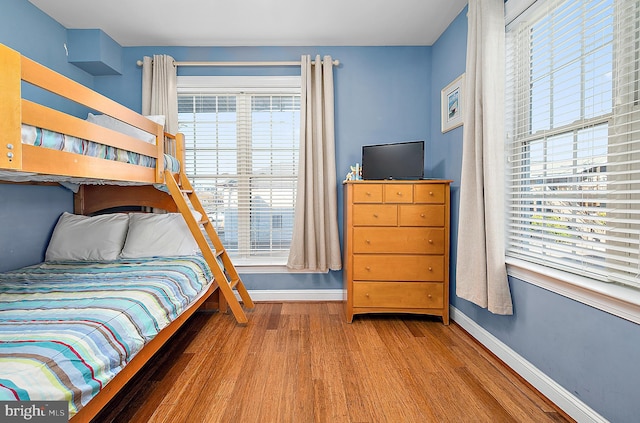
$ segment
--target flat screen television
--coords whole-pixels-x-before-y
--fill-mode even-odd
[[[390,180],[394,179],[399,180],[415,180],[424,178],[424,141],[411,141],[409,142],[403,142],[373,145],[366,145],[362,147],[362,178],[365,180]]]

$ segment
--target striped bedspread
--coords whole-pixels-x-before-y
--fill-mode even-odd
[[[0,274],[0,400],[69,400],[69,412],[72,416],[107,384],[135,355],[148,342],[195,300],[213,276],[201,256],[187,257],[123,260],[113,262],[91,263],[84,262],[44,263]]]
[[[155,158],[90,141],[48,130],[23,124],[21,131],[22,143],[37,146],[110,160],[116,161],[148,167],[155,167],[157,162]],[[165,154],[164,157],[164,168],[173,172],[178,172],[180,169],[180,163],[175,157]]]

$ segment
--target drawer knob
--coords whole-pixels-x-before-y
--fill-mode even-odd
[[[367,266],[364,268],[368,271],[369,271],[372,269],[368,266]]]
[[[398,196],[402,196],[402,192],[397,192],[397,194]]]
[[[370,192],[366,192],[366,193],[367,196],[371,196],[371,193]]]
[[[421,212],[420,217],[424,218],[426,216],[424,215],[426,214],[422,213]]]
[[[429,267],[428,270],[431,271],[434,269],[431,267]]]
[[[369,244],[372,242],[368,239],[364,241],[368,244]]]
[[[433,297],[431,296],[433,295],[429,294],[426,296],[430,299]]]
[[[434,194],[431,190],[429,193],[430,196],[433,196]]]
[[[378,218],[378,214],[374,213],[373,216],[374,218]]]
[[[429,244],[433,244],[433,240],[431,239],[429,239],[428,242]]]

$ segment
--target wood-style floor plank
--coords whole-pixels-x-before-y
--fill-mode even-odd
[[[249,324],[240,327],[230,315],[215,313],[197,313],[182,329],[96,418],[95,422],[165,422],[169,423],[230,422],[290,423],[341,422],[349,423],[382,422],[570,422],[569,418],[455,324],[444,326],[439,318],[410,315],[360,315],[350,324],[345,321],[342,304],[337,302],[286,303],[259,303],[249,314]]]

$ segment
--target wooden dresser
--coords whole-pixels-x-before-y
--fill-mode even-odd
[[[346,181],[344,188],[344,267],[345,309],[347,321],[352,322],[354,314],[371,313],[415,313],[441,316],[444,324],[449,324],[449,254],[450,232],[450,180],[420,180],[416,181]]]

